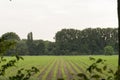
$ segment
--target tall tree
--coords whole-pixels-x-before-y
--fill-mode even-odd
[[[27,37],[29,41],[33,41],[33,35],[31,31],[30,33],[28,33]]]
[[[34,52],[35,44],[33,42],[33,35],[31,31],[29,34],[28,32],[27,39],[27,43],[29,54],[30,55],[32,55]]]
[[[16,33],[12,32],[6,32],[8,33],[3,34],[1,38],[5,40],[15,40],[20,41],[20,38]]]
[[[120,0],[118,0],[118,32],[120,35]],[[119,59],[118,64],[120,67],[120,36],[118,36],[119,38]]]
[[[29,51],[28,53],[28,47],[25,40],[20,40],[22,41],[17,42],[15,50],[17,54],[18,53],[20,55],[28,55]]]
[[[20,40],[20,38],[16,33],[12,32],[8,32],[6,33],[1,36],[1,39],[4,41],[2,42],[3,44],[4,45],[0,45],[1,46],[5,45],[3,46],[7,47],[6,46],[4,46],[12,42],[16,43],[19,42]],[[6,52],[4,53],[7,53],[3,55],[8,55],[15,54],[15,50],[16,44],[13,46],[15,47],[11,47],[10,49],[5,50]],[[8,46],[9,46],[10,45],[8,45]]]
[[[114,50],[112,46],[105,46],[104,49],[104,54],[107,55],[113,55],[114,54]]]
[[[14,47],[16,43],[14,40],[5,40],[1,38],[0,39],[0,57],[4,55],[6,52],[8,50]]]
[[[39,42],[37,46],[36,44],[36,48],[37,50],[36,51],[37,55],[44,55],[45,49],[45,45],[43,41],[41,40],[37,41]]]

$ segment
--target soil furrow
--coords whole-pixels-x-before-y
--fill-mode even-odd
[[[65,61],[63,64],[65,74],[67,75],[67,80],[72,80],[73,78],[72,73],[71,75],[67,67]]]
[[[77,71],[69,61],[66,62],[70,65],[71,69],[73,69],[74,72],[76,75]]]
[[[44,69],[39,75],[38,78],[41,80],[42,78],[42,77],[48,69],[48,68],[54,61],[53,59]]]
[[[90,76],[86,71],[82,69],[79,65],[72,61],[71,61],[81,72],[79,73],[83,73],[88,75],[89,76]]]
[[[61,67],[62,66],[61,61],[59,58],[58,64],[57,77],[57,79],[59,79],[63,78]]]
[[[54,71],[54,69],[57,65],[56,66],[57,62],[57,60],[53,65],[48,74],[46,78],[46,80],[52,80],[53,75]]]
[[[71,62],[82,72],[84,72],[84,70],[74,62],[72,60]]]

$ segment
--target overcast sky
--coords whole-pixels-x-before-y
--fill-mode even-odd
[[[54,41],[53,38],[54,37],[56,32],[64,28],[70,28],[79,29],[81,30],[89,27],[93,28],[98,27],[104,28],[109,27],[118,27],[117,14],[117,0],[12,0],[11,2],[8,0],[0,0],[0,37],[3,33],[10,32],[16,32],[23,40],[23,38],[27,38],[27,34],[30,32],[33,32],[34,39],[40,39]]]

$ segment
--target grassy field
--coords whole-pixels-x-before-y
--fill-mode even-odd
[[[19,63],[17,63],[17,67],[14,67],[10,69],[7,72],[7,76],[5,77],[12,75],[14,75],[18,69],[22,68],[26,68],[27,69],[33,66],[37,67],[40,71],[39,73],[35,74],[33,74],[31,80],[57,80],[59,78],[64,78],[66,80],[70,80],[77,77],[75,75],[78,73],[86,73],[85,71],[87,67],[91,64],[91,61],[89,59],[90,56],[27,56],[23,56],[24,60],[19,61]],[[101,58],[107,60],[107,64],[109,64],[111,68],[115,70],[117,69],[118,57],[117,55],[113,56],[91,56],[92,57],[97,58]],[[8,56],[7,59],[10,59]]]

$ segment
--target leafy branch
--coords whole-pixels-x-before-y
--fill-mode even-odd
[[[108,66],[105,62],[107,61],[100,58],[98,59],[96,59],[92,57],[88,58],[92,61],[94,62],[85,70],[89,73],[87,74],[91,74],[88,76],[88,75],[84,73],[80,73],[76,75],[81,79],[79,80],[118,80],[120,76],[120,68],[116,71],[115,71]]]

